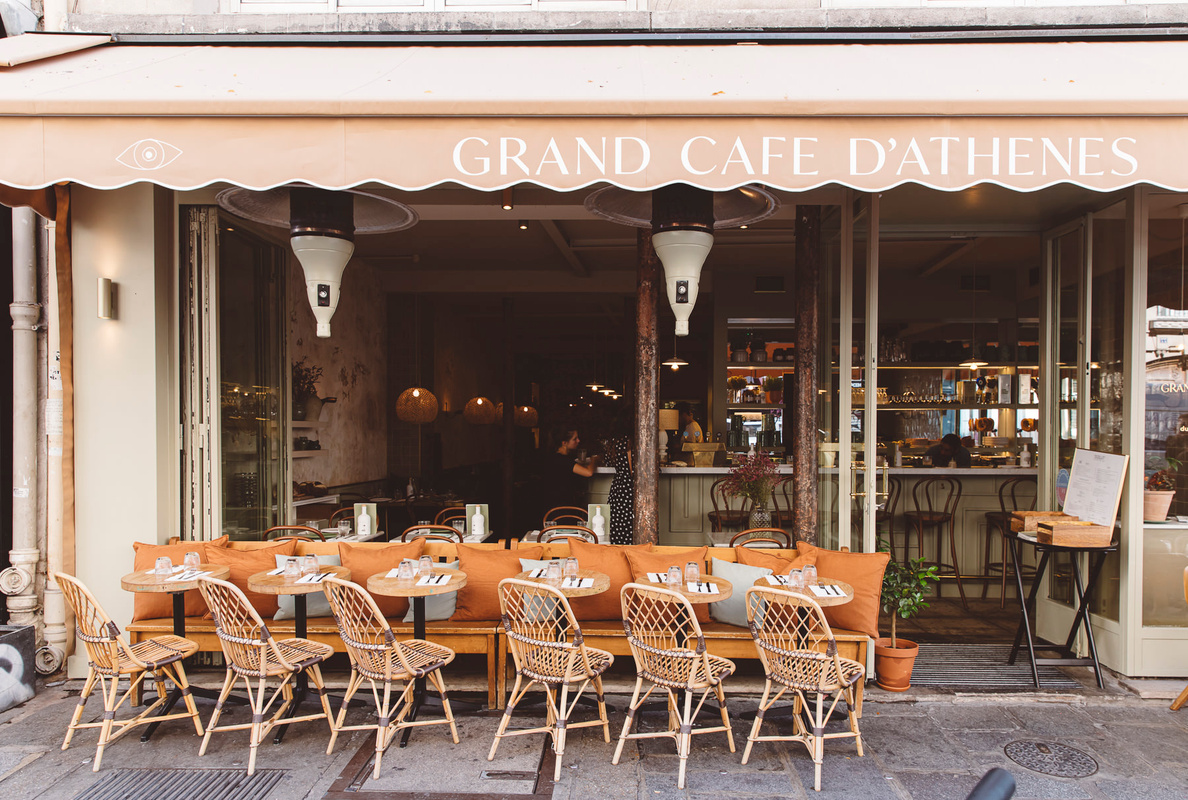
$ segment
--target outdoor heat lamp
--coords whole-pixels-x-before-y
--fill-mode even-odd
[[[615,187],[600,189],[586,197],[585,208],[597,216],[622,224],[652,229],[652,246],[664,268],[668,300],[676,318],[675,336],[688,336],[689,320],[696,303],[701,270],[713,244],[714,230],[749,225],[768,217],[779,208],[778,200],[766,190],[753,186],[715,192],[685,184],[672,184],[646,192],[635,192]]]
[[[307,287],[307,296],[316,321],[316,336],[329,339],[331,333],[330,322],[338,306],[343,272],[355,250],[354,239],[356,235],[396,232],[412,227],[419,219],[410,207],[393,199],[356,190],[330,190],[305,186],[287,186],[260,192],[239,188],[227,189],[218,194],[216,200],[220,207],[238,217],[270,226],[289,228],[291,247],[302,267]]]

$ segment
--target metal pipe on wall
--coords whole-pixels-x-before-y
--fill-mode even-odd
[[[17,625],[36,624],[38,603],[36,577],[40,553],[37,534],[38,404],[38,343],[37,334],[41,311],[37,301],[37,214],[29,207],[19,207],[12,210],[13,244],[13,300],[10,311],[13,322],[13,465],[12,510],[13,545],[9,559],[11,566],[0,573],[0,591],[6,595],[10,623]]]
[[[43,596],[44,644],[36,653],[36,670],[42,674],[52,674],[62,667],[66,656],[72,648],[74,639],[63,594],[51,575],[66,569],[64,522],[64,476],[63,454],[64,432],[62,424],[47,424],[45,433],[47,450],[46,495],[46,578]],[[64,388],[60,363],[60,324],[50,324],[47,331],[49,361],[46,419],[60,419],[64,403]],[[56,247],[51,246],[47,249],[48,273],[51,277],[48,283],[46,319],[61,320],[57,279]],[[58,222],[51,220],[46,222],[49,242],[55,243],[58,233]]]

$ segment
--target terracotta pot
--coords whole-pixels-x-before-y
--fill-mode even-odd
[[[1162,522],[1167,519],[1170,506],[1175,495],[1175,490],[1146,490],[1143,496],[1143,520],[1147,522]]]
[[[878,638],[874,642],[876,681],[877,685],[888,691],[906,691],[910,686],[910,679],[915,660],[918,654],[918,645],[908,640],[896,638],[893,645],[891,638]]]
[[[783,399],[783,391],[782,390],[767,391],[767,402],[771,405],[778,405],[782,403]]]

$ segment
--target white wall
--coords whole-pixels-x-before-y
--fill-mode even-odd
[[[177,533],[176,488],[178,477],[172,406],[177,381],[171,362],[169,310],[172,294],[174,236],[168,192],[142,185],[106,192],[74,187],[72,199],[73,218],[74,336],[76,447],[76,572],[120,627],[130,622],[134,597],[120,588],[119,578],[132,570],[134,541],[163,542]],[[102,320],[96,317],[97,277],[109,277],[118,285],[117,320]],[[72,676],[85,674],[85,651],[79,646],[69,665]]]

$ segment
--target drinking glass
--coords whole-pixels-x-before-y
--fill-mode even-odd
[[[788,575],[788,589],[795,592],[802,592],[805,587],[804,577],[802,571],[799,569],[792,569]]]
[[[345,537],[351,535],[352,525],[352,520],[349,518],[343,518],[338,521],[339,537]]]
[[[200,553],[193,551],[185,553],[183,560],[184,566],[188,568],[198,568],[200,564],[201,558]]]
[[[433,568],[433,560],[431,556],[421,556],[419,560],[419,575],[431,575]]]
[[[689,583],[696,583],[700,581],[699,564],[695,561],[690,561],[685,564],[684,575],[685,581]]]
[[[562,577],[563,572],[562,563],[555,559],[548,562],[546,570],[546,580],[550,583],[559,583]]]
[[[564,573],[565,577],[571,577],[576,579],[578,577],[579,569],[578,558],[570,557],[565,560],[564,569]]]
[[[411,580],[414,576],[414,562],[409,559],[404,559],[399,563],[397,570],[397,576],[398,580],[403,581]]]
[[[450,521],[450,525],[463,536],[466,532],[466,520],[463,518],[456,518]]]
[[[815,586],[818,582],[818,575],[816,565],[808,564],[803,567],[801,571],[802,573],[804,584],[807,587]]]
[[[284,568],[283,575],[286,578],[300,578],[301,572],[298,559],[294,557],[289,557],[286,561]]]
[[[669,568],[667,575],[667,584],[673,587],[680,586],[682,575],[680,567],[674,565]]]
[[[173,565],[171,559],[165,556],[156,558],[154,573],[158,575],[167,575],[171,574]]]
[[[302,558],[301,567],[302,575],[318,574],[320,571],[320,565],[316,555],[306,555]]]

